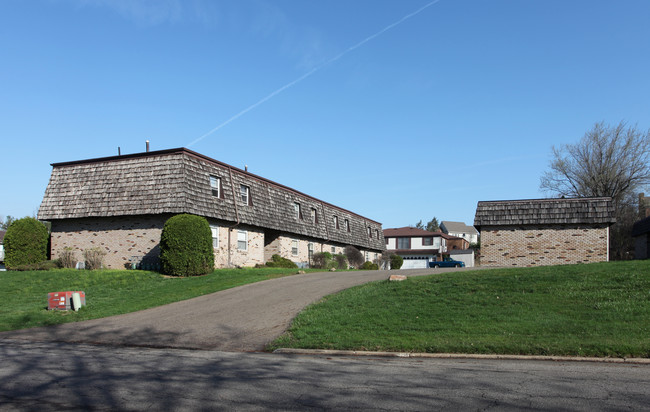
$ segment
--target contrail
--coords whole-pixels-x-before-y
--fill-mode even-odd
[[[308,72],[299,77],[276,90],[260,100],[230,118],[217,126],[208,132],[189,143],[187,147],[193,146],[220,129],[282,92],[309,77],[326,66],[340,59],[346,55],[389,30],[399,25],[410,18],[417,15],[429,7],[437,3],[442,0],[433,0],[417,10],[405,16],[374,34],[357,43],[334,57],[317,66]]]

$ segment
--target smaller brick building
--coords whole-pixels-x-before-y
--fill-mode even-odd
[[[615,222],[614,211],[611,198],[576,198],[574,199],[537,199],[498,201],[484,201],[478,202],[474,225],[481,232],[481,265],[486,266],[536,266],[609,261],[609,227]]]

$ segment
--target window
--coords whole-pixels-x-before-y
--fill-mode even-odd
[[[222,198],[221,184],[221,180],[220,178],[216,176],[210,175],[210,184],[212,195],[218,198]]]
[[[411,248],[410,243],[410,238],[406,237],[398,237],[397,240],[397,249],[409,249]]]
[[[379,234],[378,229],[375,229],[375,235],[376,239],[379,239]]]
[[[369,238],[372,238],[372,233],[371,228],[369,225],[367,228],[367,231]]]
[[[389,242],[389,238],[386,237],[385,240],[386,246]]]
[[[336,254],[336,247],[334,246],[331,247],[331,252],[332,254]]]
[[[335,229],[339,229],[339,227],[338,216],[333,216],[333,221]]]
[[[310,242],[309,244],[308,242],[308,255],[310,262],[313,257],[314,252],[313,249],[314,244]]]
[[[210,227],[212,234],[212,240],[213,248],[218,248],[219,246],[219,227],[215,225],[210,225]]]
[[[246,204],[247,205],[251,205],[250,191],[249,187],[244,185],[240,185],[240,190],[242,203]]]
[[[292,240],[292,254],[293,256],[297,256],[298,254],[298,240]]]
[[[248,241],[247,231],[241,230],[239,230],[237,236],[237,246],[238,250],[247,251]]]
[[[317,212],[315,208],[311,208],[311,220],[313,224],[318,224],[318,219]]]
[[[433,244],[433,237],[424,237],[423,236],[422,241],[423,246],[432,246]]]
[[[350,224],[348,219],[345,219],[345,227],[347,232],[350,232]]]
[[[294,205],[295,216],[296,220],[302,220],[302,218],[301,207],[299,203],[295,202]]]

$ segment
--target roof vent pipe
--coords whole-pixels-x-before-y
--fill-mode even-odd
[[[149,152],[150,151],[149,142],[150,144],[149,140],[146,140],[146,152]]]
[[[248,165],[245,165],[245,171],[248,172]]]

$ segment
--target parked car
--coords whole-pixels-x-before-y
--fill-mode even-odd
[[[441,261],[433,261],[429,262],[429,267],[431,268],[446,267],[465,267],[465,263],[461,261],[454,260],[450,258],[443,258],[443,260]]]

